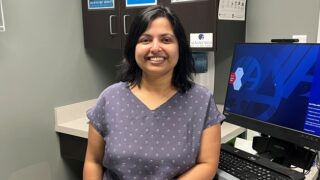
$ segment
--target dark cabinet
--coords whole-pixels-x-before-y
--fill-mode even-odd
[[[217,38],[217,14],[218,0],[202,0],[181,2],[177,2],[170,0],[164,0],[164,5],[168,6],[177,14],[183,25],[189,42],[189,44],[193,51],[211,51],[215,50]],[[208,43],[202,45],[196,44],[201,42],[201,35],[209,35]],[[193,38],[189,38],[192,36]]]
[[[126,7],[126,0],[114,1],[114,8],[106,9],[88,9],[88,0],[82,0],[83,21],[84,29],[84,42],[86,48],[106,48],[119,49],[123,48],[132,20],[138,12],[147,6],[130,7]],[[167,6],[174,10],[179,17],[185,29],[187,37],[190,43],[190,38],[191,34],[195,34],[208,33],[212,34],[212,48],[193,48],[193,50],[213,50],[216,45],[216,28],[217,0],[207,0],[180,2],[174,2],[171,0],[158,0],[156,4]]]
[[[62,133],[58,133],[60,145],[60,152],[62,157],[79,161],[84,162],[85,158],[87,143],[87,138],[84,138],[67,134]]]
[[[190,1],[180,0],[157,0],[157,5],[164,5],[170,7],[179,17],[185,29],[189,44],[193,51],[216,51],[220,45],[219,42],[230,39],[234,36],[238,36],[237,33],[244,40],[245,21],[230,21],[226,23],[231,25],[231,30],[220,30],[226,26],[218,18],[218,12],[219,0],[194,0]],[[83,21],[84,29],[84,40],[86,48],[103,48],[122,49],[125,43],[131,22],[140,10],[147,8],[144,6],[126,7],[127,0],[114,0],[114,8],[106,9],[88,9],[88,0],[82,0]],[[229,38],[226,32],[231,33],[231,37]],[[240,29],[238,29],[238,24],[241,24]],[[236,28],[233,28],[234,24]]]
[[[113,48],[111,47],[120,48],[121,46],[121,41],[119,32],[120,28],[119,13],[119,5],[116,0],[114,8],[106,9],[92,9],[92,10],[88,8],[88,0],[82,0],[83,23],[84,37],[85,48]]]
[[[132,21],[135,16],[138,12],[147,6],[131,7],[126,8],[126,1],[122,0],[114,0],[114,8],[96,9],[89,9],[89,5],[88,0],[82,0],[82,6],[84,37],[85,48],[104,48],[119,49],[123,48],[124,43]]]
[[[126,7],[126,5],[127,4],[123,3],[121,5],[121,13],[120,17],[123,18],[119,21],[121,21],[122,34],[123,34],[121,41],[122,41],[122,45],[123,47],[127,38],[128,31],[130,30],[130,26],[134,18],[142,9],[146,8],[146,6],[142,7]],[[125,2],[124,0],[121,2]]]

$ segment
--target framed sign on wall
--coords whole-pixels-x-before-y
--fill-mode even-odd
[[[97,9],[114,9],[115,5],[114,4],[114,0],[88,0],[88,9],[92,10]]]

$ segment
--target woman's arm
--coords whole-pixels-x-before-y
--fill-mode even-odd
[[[102,162],[103,159],[105,142],[104,142],[103,138],[94,127],[90,124],[89,123],[88,141],[84,166],[83,171],[83,180],[102,180],[103,173]]]
[[[212,180],[216,173],[219,161],[220,149],[220,142],[221,136],[220,132],[221,130],[220,123],[215,125],[214,125],[204,130],[204,131],[201,138],[200,149],[196,165],[177,179],[181,180]]]

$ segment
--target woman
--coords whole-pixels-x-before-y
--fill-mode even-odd
[[[88,111],[87,115],[90,120],[87,149],[84,168],[84,179],[88,180],[115,179],[187,179],[198,180],[212,179],[216,172],[219,158],[220,146],[220,122],[224,117],[218,112],[211,93],[205,88],[192,82],[191,76],[194,71],[192,55],[182,26],[178,18],[167,7],[153,6],[142,11],[134,20],[130,30],[124,52],[124,60],[122,66],[121,82],[111,85],[102,92],[98,99],[96,106]]]

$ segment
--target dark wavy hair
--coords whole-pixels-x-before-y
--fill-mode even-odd
[[[174,34],[177,38],[179,49],[179,58],[173,72],[172,83],[173,85],[179,92],[184,93],[192,87],[193,85],[192,73],[195,73],[194,65],[194,61],[192,55],[184,29],[179,19],[174,12],[167,7],[161,6],[150,6],[139,13],[132,22],[126,42],[124,50],[124,58],[120,66],[120,81],[127,82],[131,85],[135,86],[136,85],[140,86],[142,75],[142,71],[136,62],[135,57],[135,50],[137,42],[140,37],[146,30],[151,22],[157,18],[164,17],[168,19],[173,29]]]

